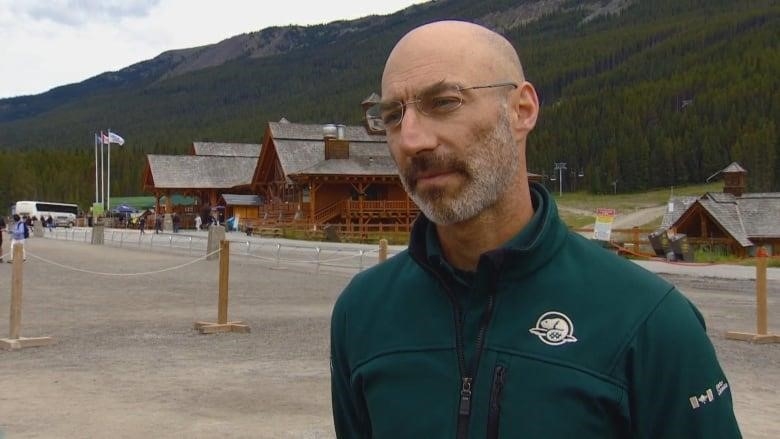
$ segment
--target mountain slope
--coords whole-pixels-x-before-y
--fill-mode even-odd
[[[268,122],[284,117],[295,122],[356,124],[362,119],[358,102],[378,89],[382,66],[394,42],[412,27],[438,19],[462,19],[482,23],[503,33],[520,51],[528,78],[537,87],[543,106],[539,124],[529,143],[529,169],[540,174],[551,174],[553,162],[566,162],[571,175],[565,176],[564,190],[586,187],[595,192],[628,191],[700,181],[736,159],[749,170],[753,190],[780,190],[780,137],[776,124],[780,117],[780,6],[776,1],[690,0],[615,0],[587,1],[449,0],[416,5],[394,14],[317,26],[272,28],[233,37],[214,45],[166,52],[150,60],[35,96],[0,100],[0,189],[0,201],[50,194],[58,199],[90,200],[92,132],[110,127],[121,133],[129,142],[112,157],[112,189],[123,195],[138,193],[145,154],[183,152],[193,140],[258,143]],[[37,181],[42,175],[58,183],[41,186]],[[48,161],[73,167],[53,166]]]

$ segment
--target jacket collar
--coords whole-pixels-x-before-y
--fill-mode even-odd
[[[497,273],[503,269],[511,269],[515,275],[526,276],[546,264],[558,251],[568,235],[568,229],[558,216],[557,209],[548,191],[539,183],[531,183],[530,189],[534,212],[531,221],[511,239],[498,248],[484,253],[480,256],[477,271],[489,270]],[[410,239],[409,252],[413,259],[427,270],[440,273],[444,271],[451,273],[452,269],[443,258],[435,226],[431,221],[421,214],[414,223]]]

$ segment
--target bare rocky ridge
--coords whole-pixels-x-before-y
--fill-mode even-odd
[[[383,23],[386,16],[372,16],[354,20],[333,22],[322,26],[290,26],[265,28],[256,32],[241,34],[211,45],[165,52],[148,62],[165,61],[172,64],[170,70],[162,75],[160,79],[170,78],[186,73],[220,65],[233,60],[246,57],[259,58],[286,53],[306,46],[312,38],[325,37],[335,40],[347,33],[369,29]],[[491,13],[475,21],[500,32],[504,32],[524,25],[562,8],[571,8],[569,0],[536,0],[524,2],[516,7]],[[578,3],[577,7],[591,12],[584,21],[588,21],[599,16],[619,12],[637,0],[612,0],[606,1],[591,0]],[[426,7],[424,4],[412,7]]]

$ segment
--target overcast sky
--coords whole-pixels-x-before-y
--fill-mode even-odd
[[[379,1],[343,0],[295,0],[273,1],[249,0],[0,0],[0,98],[42,93],[54,87],[82,81],[103,72],[118,70],[140,61],[151,59],[165,51],[216,43],[232,36],[276,25],[311,25],[343,19],[351,19],[373,14],[382,15],[394,12],[425,0],[383,0]]]

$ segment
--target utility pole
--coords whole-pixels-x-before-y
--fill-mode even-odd
[[[557,170],[559,173],[559,197],[563,196],[562,195],[562,172],[567,169],[566,164],[565,162],[555,162],[554,165],[554,170]]]

